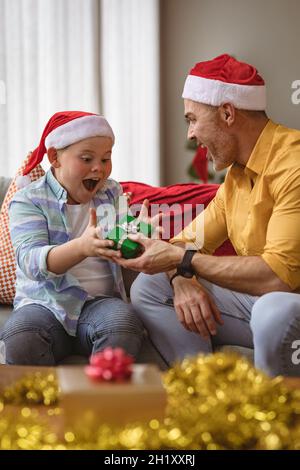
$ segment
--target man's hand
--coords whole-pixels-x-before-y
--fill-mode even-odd
[[[204,288],[194,279],[186,279],[180,276],[178,276],[171,281],[174,288],[174,305],[179,321],[185,328],[201,335],[204,339],[208,339],[212,335],[216,335],[216,323],[223,324],[220,312],[212,299]]]
[[[110,249],[114,244],[114,242],[110,240],[101,239],[101,231],[97,224],[96,209],[90,209],[90,216],[89,223],[87,227],[83,233],[78,239],[81,254],[85,257],[95,257],[99,256],[103,257],[107,259],[118,259],[121,255],[120,251]]]
[[[149,239],[141,234],[129,235],[130,239],[139,243],[143,246],[144,251],[140,257],[126,260],[122,258],[116,258],[114,261],[125,268],[130,269],[148,274],[155,274],[161,272],[165,272],[175,268],[181,261],[185,251],[181,248],[164,241]]]

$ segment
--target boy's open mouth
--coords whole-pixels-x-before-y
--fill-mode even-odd
[[[92,192],[95,188],[99,182],[99,179],[85,179],[84,181],[83,179],[83,184],[88,191]]]

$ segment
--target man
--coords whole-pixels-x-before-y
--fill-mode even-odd
[[[216,345],[232,344],[254,348],[255,365],[270,374],[300,375],[297,347],[300,351],[300,296],[295,292],[300,292],[300,131],[286,128],[269,120],[265,112],[266,102],[264,81],[254,67],[224,54],[210,61],[198,63],[187,77],[183,93],[186,118],[188,122],[188,137],[207,148],[207,154],[217,170],[228,169],[225,181],[205,211],[169,243],[157,240],[144,240],[136,236],[146,249],[139,259],[120,262],[123,266],[149,274],[162,273],[154,276],[140,274],[132,287],[131,296],[134,308],[144,323],[154,343],[169,364],[188,355],[212,351]],[[211,254],[229,237],[238,256],[215,257]],[[204,223],[204,242],[196,227]],[[198,251],[184,250],[187,243]]]

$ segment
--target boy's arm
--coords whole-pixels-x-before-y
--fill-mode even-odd
[[[98,237],[98,231],[96,230],[97,222],[96,212],[93,209],[90,214],[90,219],[88,227],[81,237],[70,241],[62,245],[53,247],[48,253],[47,260],[47,266],[49,271],[56,274],[63,274],[74,266],[82,261],[87,257],[92,256],[101,256],[107,259],[115,258],[120,256],[118,251],[108,249],[113,245],[112,241],[103,240]],[[108,180],[107,183],[112,194],[116,205],[119,197],[123,194],[123,190],[121,184],[113,180]]]
[[[9,210],[10,234],[16,258],[16,262],[20,270],[30,279],[36,281],[41,281],[56,276],[48,271],[46,261],[48,253],[55,246],[49,244],[48,228],[46,219],[42,211],[28,199],[23,192],[17,192],[10,204]]]
[[[113,242],[99,239],[96,235],[92,241],[86,235],[87,230],[96,232],[95,227],[87,228],[82,237],[59,245],[49,245],[48,225],[47,221],[42,211],[36,206],[23,194],[16,194],[10,205],[9,212],[11,238],[16,257],[17,264],[21,270],[28,278],[37,281],[49,279],[62,274],[88,256],[102,256],[107,258],[119,256],[117,251],[106,249]],[[93,221],[97,217],[93,214]]]
[[[75,239],[61,245],[55,246],[48,252],[46,262],[48,271],[59,275],[65,273],[74,266],[82,261],[86,258],[80,250],[80,238]]]
[[[47,261],[48,270],[56,274],[62,274],[66,272],[71,268],[86,258],[91,256],[93,257],[100,256],[107,259],[118,256],[118,252],[117,252],[108,248],[114,245],[114,241],[100,239],[98,236],[96,211],[94,209],[90,209],[90,218],[89,223],[85,231],[80,237],[58,246],[56,246],[48,252]]]

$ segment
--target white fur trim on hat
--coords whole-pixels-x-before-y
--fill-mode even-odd
[[[104,117],[97,115],[89,115],[74,119],[60,126],[49,133],[45,140],[45,144],[46,148],[54,147],[57,149],[61,149],[87,138],[94,137],[110,137],[114,144],[114,135],[111,127]]]
[[[198,102],[215,106],[219,106],[224,103],[229,102],[239,109],[252,110],[266,110],[266,88],[264,85],[258,86],[243,85],[223,82],[219,80],[208,79],[193,75],[188,75],[187,79],[186,79],[182,96],[185,99],[189,99]]]

